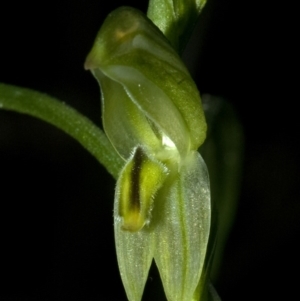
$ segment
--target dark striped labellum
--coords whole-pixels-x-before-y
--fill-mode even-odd
[[[140,230],[143,226],[149,222],[152,208],[153,206],[153,200],[157,192],[162,185],[168,173],[168,169],[160,162],[152,158],[146,152],[142,147],[138,146],[134,151],[131,157],[123,169],[117,183],[116,193],[116,197],[118,201],[119,215],[122,220],[122,226],[123,230],[134,231]]]

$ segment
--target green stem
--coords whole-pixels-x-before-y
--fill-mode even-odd
[[[105,135],[94,123],[71,107],[45,94],[28,89],[0,83],[0,109],[10,110],[30,115],[41,119],[57,127],[73,137],[95,157],[108,171],[112,175],[117,178],[119,172],[124,163],[120,156],[117,153]]]
[[[207,0],[149,0],[149,4],[147,14],[148,18],[152,20],[155,25],[161,30],[177,52],[180,54],[182,53],[190,37],[199,15]]]

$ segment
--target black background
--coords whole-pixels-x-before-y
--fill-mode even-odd
[[[223,301],[244,300],[289,300],[297,295],[297,277],[299,249],[297,243],[299,236],[299,162],[297,93],[291,93],[296,82],[294,72],[295,67],[292,7],[278,7],[274,1],[249,2],[234,0],[208,0],[209,4],[204,11],[193,47],[194,51],[188,55],[191,68],[200,91],[224,97],[234,106],[244,129],[245,139],[245,155],[241,191],[237,215],[226,249],[219,279],[215,285]],[[126,300],[118,271],[114,247],[112,209],[113,205],[114,181],[101,165],[74,140],[55,128],[38,120],[11,112],[0,111],[0,226],[1,255],[0,264],[0,300]],[[83,70],[84,60],[105,17],[110,11],[121,5],[134,6],[146,12],[147,1],[65,1],[29,1],[1,3],[0,81],[45,92],[58,98],[73,106],[101,127],[99,87],[88,71]],[[156,276],[155,270],[147,284],[146,300],[159,300],[151,283]]]

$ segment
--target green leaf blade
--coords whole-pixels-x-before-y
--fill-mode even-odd
[[[124,164],[124,162],[119,156],[114,149],[103,132],[94,124],[89,119],[78,112],[76,110],[52,97],[42,93],[28,89],[0,83],[0,109],[9,110],[33,116],[43,120],[59,128],[74,138],[94,156],[95,156],[98,161],[106,167],[109,172],[116,178],[118,175],[120,170]]]

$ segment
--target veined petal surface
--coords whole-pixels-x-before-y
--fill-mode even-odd
[[[185,163],[173,181],[168,190],[164,190],[162,195],[158,195],[153,212],[153,219],[157,220],[157,226],[155,229],[155,251],[154,258],[158,267],[168,301],[191,301],[199,281],[203,266],[207,247],[210,230],[210,222],[211,210],[209,180],[206,165],[198,152],[192,152],[186,159]]]

